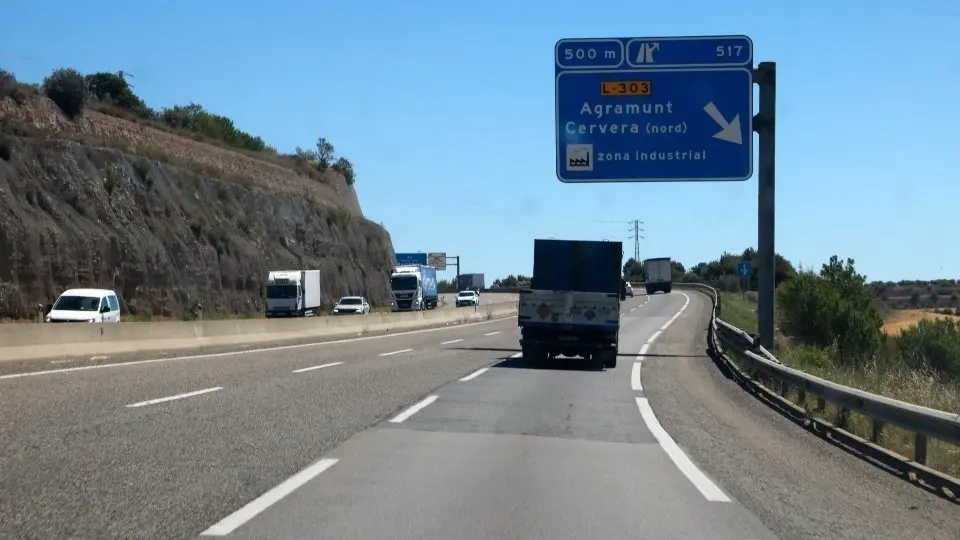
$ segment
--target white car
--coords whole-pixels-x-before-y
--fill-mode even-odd
[[[455,301],[456,307],[471,306],[475,306],[479,305],[479,295],[476,291],[470,290],[465,290],[458,293]]]
[[[45,322],[52,323],[67,323],[74,322],[97,323],[120,323],[120,307],[116,292],[112,290],[98,289],[69,289],[60,295],[45,318]]]
[[[333,315],[362,314],[367,314],[371,312],[371,307],[365,297],[357,296],[346,296],[339,299],[333,310]]]
[[[631,284],[628,280],[627,282],[625,282],[626,295],[629,297],[634,297],[634,292]]]

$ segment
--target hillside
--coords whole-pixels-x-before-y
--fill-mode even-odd
[[[114,100],[93,101],[71,119],[37,87],[18,83],[0,69],[0,318],[24,318],[36,314],[36,304],[50,302],[66,287],[91,286],[117,289],[127,314],[143,317],[186,317],[202,302],[205,316],[256,313],[262,309],[262,284],[269,269],[321,268],[326,301],[347,293],[367,295],[375,305],[388,302],[387,276],[395,254],[388,231],[364,218],[354,187],[352,165],[346,178],[333,167],[317,167],[266,148],[262,151],[239,149],[202,135],[164,125],[153,112],[133,114]]]

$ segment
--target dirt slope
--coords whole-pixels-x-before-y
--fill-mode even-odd
[[[363,217],[354,189],[332,171],[315,180],[284,166],[123,119],[89,111],[72,123],[50,101],[36,95],[23,105],[0,98],[0,318],[23,318],[35,313],[35,304],[49,302],[66,287],[83,286],[115,288],[129,314],[180,317],[202,302],[206,314],[256,313],[262,309],[262,283],[269,269],[322,268],[325,301],[331,302],[343,294],[365,294],[377,305],[387,301],[388,274],[395,254],[387,231]]]

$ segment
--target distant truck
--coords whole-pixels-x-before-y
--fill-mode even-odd
[[[393,299],[392,311],[418,311],[436,308],[439,300],[438,287],[435,268],[430,266],[420,264],[397,266],[391,275],[390,282]]]
[[[520,291],[518,321],[521,332],[520,343],[524,359],[536,363],[558,356],[579,356],[587,360],[600,362],[608,369],[616,368],[620,322],[620,304],[626,297],[625,282],[621,275],[623,250],[621,242],[536,239],[534,243],[534,258],[533,275],[530,289]]]
[[[469,290],[478,291],[485,288],[484,274],[480,273],[475,273],[471,274],[462,274],[457,277],[457,291]]]
[[[645,289],[648,295],[661,291],[665,293],[670,293],[672,289],[672,265],[670,257],[662,257],[660,258],[652,258],[644,260],[644,271],[646,276]]]
[[[321,305],[320,270],[294,270],[290,271],[270,271],[266,283],[266,318],[283,317],[300,317],[318,314]]]

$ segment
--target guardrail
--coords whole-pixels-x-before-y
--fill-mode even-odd
[[[678,287],[697,290],[711,299],[713,305],[709,327],[709,345],[728,372],[757,397],[781,409],[803,426],[896,471],[904,477],[955,501],[960,497],[960,480],[926,466],[928,439],[937,439],[960,446],[960,415],[900,401],[838,384],[783,365],[776,357],[757,343],[755,337],[721,319],[721,297],[715,289],[704,284],[674,283]],[[883,428],[889,423],[914,434],[914,456],[912,460],[880,445]],[[818,397],[815,412],[825,411],[827,401],[840,408],[838,427],[816,416],[787,398],[791,388],[796,389],[799,403],[806,403],[807,393]],[[866,440],[844,429],[851,410],[871,420],[871,441]],[[726,354],[727,350],[734,352],[746,365],[751,373],[747,374]],[[775,391],[763,385],[757,374],[772,379],[779,388]]]

